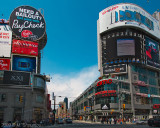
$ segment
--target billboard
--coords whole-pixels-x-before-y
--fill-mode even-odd
[[[117,39],[117,56],[134,55],[133,56],[135,55],[135,43],[134,39]]]
[[[155,41],[147,37],[145,39],[145,44],[146,48],[145,46],[147,61],[147,65],[153,66],[157,68],[160,68],[159,52],[159,46],[158,42]]]
[[[133,26],[142,29],[159,38],[160,38],[159,31],[159,21],[152,17],[150,14],[140,7],[134,4],[126,3],[122,3],[120,4],[114,5],[107,8],[103,10],[99,13],[99,32],[102,33],[113,28],[117,27],[128,26]]]
[[[110,62],[115,62],[114,64],[121,62],[125,63],[124,59],[127,62],[133,62],[133,60],[140,60],[144,57],[142,57],[141,45],[143,45],[141,40],[143,39],[143,35],[142,32],[134,29],[120,28],[122,29],[119,29],[113,30],[101,36],[103,38],[101,42],[102,49],[101,53],[102,57],[102,64],[104,64],[108,63],[114,65]]]
[[[117,65],[110,65],[112,66],[105,65],[103,68],[103,73],[104,75],[112,73],[110,74],[116,74],[127,73],[127,65],[125,64],[119,64]]]
[[[3,84],[20,85],[29,85],[30,79],[30,73],[22,72],[7,71],[4,71],[3,82]]]
[[[9,70],[10,68],[10,59],[4,59],[0,58],[0,70]]]
[[[29,55],[38,56],[38,43],[33,42],[29,41],[17,40],[14,39],[12,42],[12,53],[22,54]]]
[[[46,30],[46,26],[45,21],[41,13],[36,9],[30,6],[21,6],[14,9],[10,16],[10,20],[9,24],[14,34],[20,38],[24,40],[33,41],[35,41],[41,39],[44,35]]]
[[[13,55],[12,70],[22,71],[35,72],[36,72],[36,57],[27,57],[23,56]]]
[[[11,47],[12,33],[9,26],[7,25],[0,25],[0,57],[10,57],[11,55]]]

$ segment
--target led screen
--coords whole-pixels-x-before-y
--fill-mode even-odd
[[[145,45],[146,43],[145,47],[146,45],[146,50],[147,64],[158,68],[160,67],[159,62],[159,47],[158,42],[155,41],[147,37],[146,38]]]
[[[117,42],[117,56],[134,55],[135,55],[135,43],[134,39],[118,39]]]
[[[36,72],[36,58],[34,57],[30,57],[18,56],[14,55],[13,57],[13,61],[12,70],[22,71],[35,72]]]

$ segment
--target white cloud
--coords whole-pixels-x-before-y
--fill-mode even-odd
[[[48,92],[51,96],[52,98],[52,93],[53,91],[56,96],[64,96],[68,97],[69,102],[73,101],[75,98],[73,97],[77,97],[88,87],[99,77],[98,67],[96,66],[91,66],[93,67],[88,67],[81,70],[80,72],[76,73],[72,73],[67,75],[59,74],[55,74],[51,75],[52,78],[50,83],[48,83],[47,89],[48,87]],[[59,102],[64,100],[64,97],[60,98],[61,97],[57,97],[56,100],[56,104],[60,103]],[[53,101],[52,99],[52,103],[53,105]]]

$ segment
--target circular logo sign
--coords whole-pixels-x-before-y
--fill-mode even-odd
[[[11,12],[10,19],[9,23],[12,30],[15,35],[22,39],[31,41],[35,41],[40,39],[44,36],[46,28],[45,20],[44,19],[42,15],[39,11],[32,7],[28,6],[19,6],[21,7],[17,7],[12,13]]]

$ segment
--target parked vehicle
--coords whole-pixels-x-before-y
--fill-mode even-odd
[[[137,120],[136,123],[138,125],[143,125],[148,123],[148,120]]]
[[[66,118],[68,119],[65,119],[65,123],[72,123],[72,120],[70,118]]]
[[[62,118],[59,118],[55,121],[59,124],[63,124],[64,123]]]
[[[151,126],[157,126],[155,127],[160,126],[160,118],[150,118],[148,121],[148,125]]]

